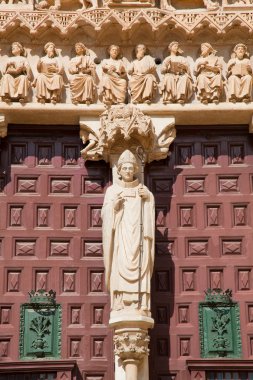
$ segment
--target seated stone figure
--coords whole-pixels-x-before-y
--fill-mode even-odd
[[[163,97],[163,104],[172,103],[179,103],[183,104],[189,100],[192,95],[192,80],[189,65],[186,58],[185,58],[180,55],[184,52],[179,48],[179,43],[173,40],[168,47],[170,54],[163,62],[161,72],[164,76],[162,81],[160,85],[160,89],[162,93]]]
[[[219,103],[221,95],[223,90],[222,67],[222,62],[221,58],[216,56],[216,52],[209,43],[202,43],[201,46],[201,53],[200,58],[196,59],[195,70],[195,74],[197,78],[196,87],[197,85],[197,96],[200,101],[205,104],[212,103]]]
[[[207,11],[214,11],[218,9],[219,9],[219,2],[214,0],[203,0],[202,4],[199,5],[202,6],[204,5],[206,7]],[[174,11],[175,9],[176,8],[172,6],[171,1],[172,0],[161,0],[160,4],[161,8],[161,9],[165,9],[169,11]],[[185,0],[185,6],[186,10],[189,2],[189,0]],[[196,3],[196,8],[198,8],[198,6]]]
[[[101,84],[101,94],[103,98],[103,102],[108,105],[115,104],[124,104],[126,99],[127,84],[126,77],[126,70],[122,59],[121,58],[120,50],[119,46],[115,45],[111,45],[108,50],[109,54],[109,58],[102,61],[102,68],[103,72]]]
[[[140,103],[145,103],[150,104],[154,98],[157,87],[157,83],[155,75],[156,71],[156,65],[154,60],[151,56],[147,54],[147,49],[145,45],[141,44],[136,46],[135,51],[136,58],[131,64],[129,68],[128,73],[132,76],[129,83],[132,102],[135,104]]]
[[[92,60],[87,51],[86,47],[82,43],[78,42],[75,46],[76,57],[72,58],[69,65],[69,73],[72,74],[72,78],[70,81],[71,99],[74,104],[82,103],[86,103],[88,105],[94,102],[95,94],[95,88],[96,88],[94,80],[95,72],[95,65]]]
[[[75,0],[77,1],[71,0],[35,0],[35,8],[39,10],[50,8],[49,9],[57,10],[62,9],[67,10],[71,10],[76,9],[76,7],[80,6],[85,9],[91,7],[96,7],[98,6],[97,2],[99,1],[97,0]]]
[[[233,57],[229,60],[227,68],[228,70],[228,81],[227,85],[228,89],[228,100],[233,103],[242,101],[246,103],[250,102],[252,94],[252,67],[250,63],[249,56],[246,45],[240,43],[235,46],[233,53]]]
[[[57,54],[54,43],[48,42],[44,47],[46,55],[40,59],[37,65],[37,69],[39,73],[37,77],[35,82],[36,90],[36,94],[37,98],[40,103],[50,102],[55,104],[61,100],[61,94],[63,86],[63,76],[62,78],[63,70],[63,66],[60,60],[57,56]]]
[[[7,102],[14,101],[18,101],[22,103],[27,101],[27,98],[30,84],[31,76],[31,70],[28,61],[25,56],[25,51],[22,45],[18,42],[14,42],[12,45],[12,57],[8,58],[7,62],[3,71],[3,76],[0,83],[0,95],[3,101]]]

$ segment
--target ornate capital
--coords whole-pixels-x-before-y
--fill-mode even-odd
[[[114,339],[114,353],[122,360],[123,364],[127,361],[132,360],[139,362],[143,359],[145,355],[149,355],[149,350],[148,346],[149,344],[150,338],[147,330],[131,331],[124,330],[120,332],[115,332]]]

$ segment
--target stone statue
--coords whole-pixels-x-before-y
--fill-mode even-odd
[[[36,90],[36,94],[37,98],[40,103],[50,102],[54,104],[60,101],[63,84],[63,76],[62,78],[63,70],[63,66],[60,59],[58,58],[55,46],[55,44],[49,41],[44,47],[46,55],[40,59],[37,65],[37,69],[39,73],[37,77],[35,82]]]
[[[149,55],[148,55],[146,46],[142,44],[136,45],[135,52],[136,58],[131,64],[129,68],[128,72],[131,76],[130,82],[129,82],[132,101],[133,104],[141,103],[145,103],[150,104],[155,94],[157,87],[157,83],[155,75],[156,71],[156,65],[154,59]]]
[[[103,228],[103,243],[104,259],[106,274],[106,284],[111,296],[111,310],[117,312],[123,309],[124,312],[131,311],[139,307],[145,315],[149,315],[150,307],[150,282],[153,269],[154,259],[154,222],[155,218],[154,213],[154,199],[152,193],[134,177],[138,170],[137,162],[135,157],[129,150],[125,150],[118,159],[117,170],[119,176],[119,180],[107,189],[102,210]],[[143,233],[141,237],[140,235],[141,209],[143,217]],[[143,255],[140,263],[140,239],[143,243]],[[139,265],[141,265],[141,271],[139,271]]]
[[[70,87],[72,103],[75,104],[81,103],[85,103],[88,105],[94,102],[95,96],[95,90],[96,88],[94,80],[95,74],[95,65],[90,57],[86,48],[83,43],[79,42],[75,44],[76,57],[72,58],[69,65],[69,73],[73,75],[73,79],[70,80]]]
[[[108,105],[115,104],[124,104],[126,99],[127,84],[126,75],[126,70],[122,59],[121,58],[121,54],[119,46],[115,45],[111,45],[108,49],[109,54],[110,58],[102,60],[102,66],[103,74],[101,84],[101,93],[103,98],[103,102]]]
[[[11,48],[13,56],[8,59],[4,69],[3,70],[3,76],[0,83],[0,95],[3,101],[7,102],[14,101],[18,101],[22,103],[26,102],[30,85],[31,75],[31,69],[27,59],[25,56],[25,51],[22,45],[18,42],[13,42]]]
[[[242,101],[248,104],[251,100],[252,86],[252,67],[249,58],[249,56],[246,45],[240,43],[235,46],[233,52],[233,57],[229,60],[227,68],[228,70],[228,80],[227,84],[228,90],[228,100],[233,103]]]
[[[195,70],[195,74],[197,78],[197,84],[196,82],[197,90],[197,96],[200,101],[204,104],[212,103],[219,103],[222,93],[223,89],[222,66],[222,62],[221,58],[216,56],[216,52],[213,48],[210,43],[201,43],[201,53],[200,58],[196,59]]]
[[[163,97],[163,104],[172,103],[179,103],[183,104],[188,101],[191,97],[193,92],[192,85],[193,80],[192,79],[189,66],[187,59],[181,56],[183,52],[179,47],[179,43],[173,40],[168,47],[170,54],[163,62],[161,72],[164,76],[162,81],[160,85],[160,89],[162,93]]]
[[[208,11],[213,11],[218,10],[220,6],[219,7],[219,3],[218,1],[208,0],[203,0],[205,6]]]
[[[203,0],[204,5],[208,11],[214,11],[218,9],[219,9],[219,3],[218,1],[208,0]],[[160,5],[162,10],[163,9],[170,11],[174,11],[175,9],[171,4],[171,0],[160,0]],[[186,0],[186,4],[187,2],[187,0]]]
[[[174,11],[175,9],[171,4],[171,0],[160,0],[160,5],[161,9],[164,9],[170,11]]]
[[[39,10],[46,9],[48,8],[52,10],[57,10],[61,9],[64,5],[68,6],[69,10],[71,10],[73,6],[73,0],[51,0],[53,1],[47,0],[35,0],[35,8]],[[94,8],[98,6],[97,2],[99,1],[97,0],[78,0],[78,2],[81,6],[83,10],[89,8],[94,7]],[[53,3],[52,4],[52,5],[49,4]]]

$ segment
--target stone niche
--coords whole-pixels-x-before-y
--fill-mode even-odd
[[[204,0],[171,0],[171,4],[176,10],[187,9],[197,9],[206,8],[205,3],[204,5]],[[221,0],[219,2],[220,6],[221,4]]]

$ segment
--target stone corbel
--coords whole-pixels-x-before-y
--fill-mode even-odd
[[[169,148],[171,144],[174,140],[176,136],[175,120],[175,116],[151,116],[152,123],[154,127],[156,139],[153,151],[149,153],[148,158],[148,162],[151,162],[155,160],[159,160],[164,159],[168,156],[169,152]]]
[[[0,114],[0,138],[3,138],[7,136],[7,132],[8,126],[6,122],[6,118],[4,114]]]

